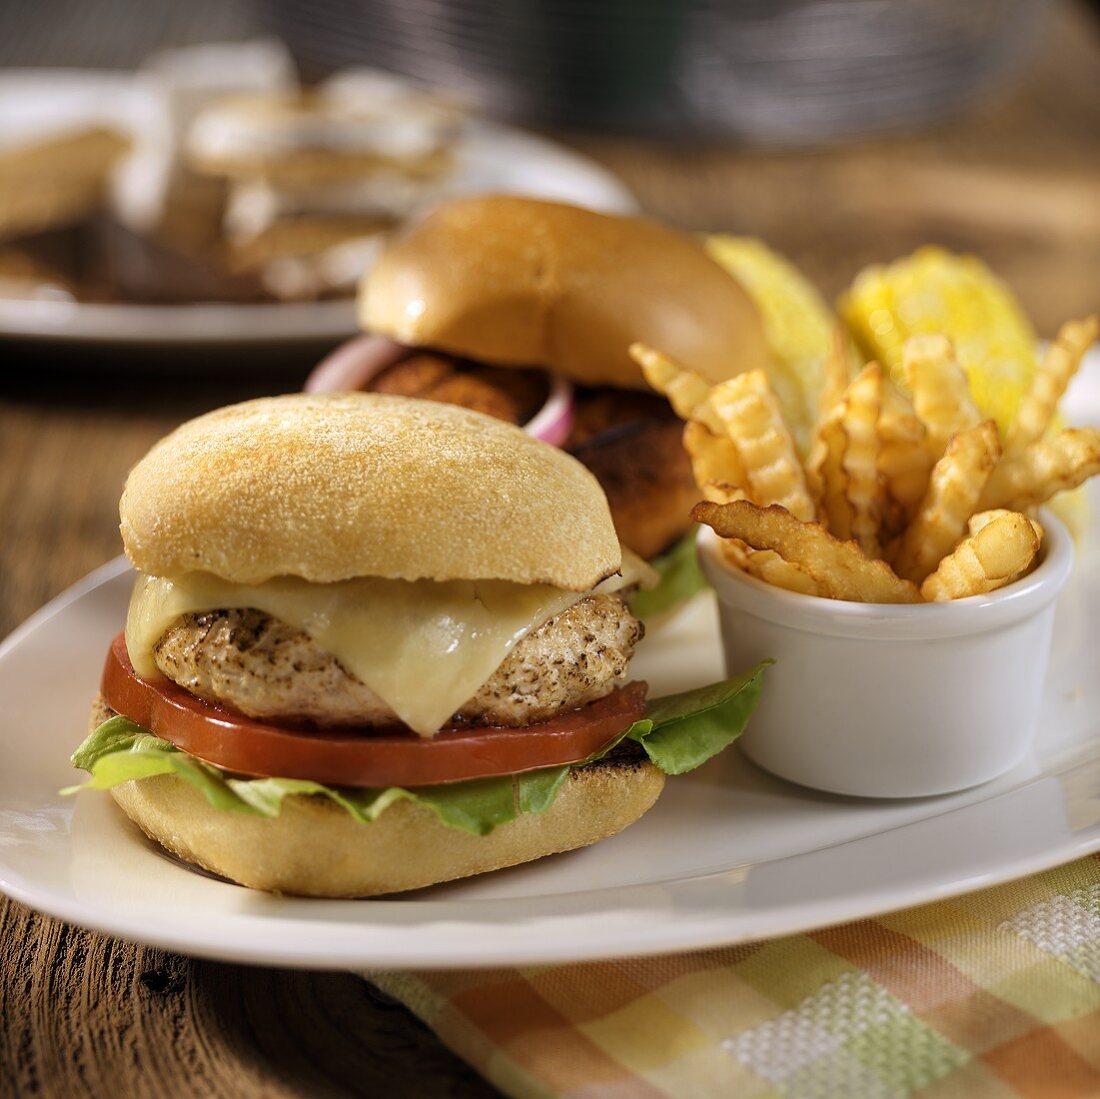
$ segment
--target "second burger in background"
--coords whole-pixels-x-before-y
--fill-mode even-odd
[[[750,369],[769,368],[769,355],[758,312],[743,289],[692,237],[645,219],[604,215],[566,205],[518,197],[488,196],[449,202],[391,242],[360,289],[360,323],[371,335],[344,347],[318,368],[306,386],[311,390],[368,389],[459,404],[528,426],[530,432],[571,452],[595,474],[606,494],[620,539],[647,559],[670,547],[691,527],[690,510],[697,494],[681,440],[682,426],[664,399],[652,392],[627,350],[635,340],[661,347],[715,383]]]

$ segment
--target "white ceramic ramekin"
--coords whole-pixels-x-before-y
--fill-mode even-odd
[[[726,563],[714,532],[703,528],[699,540],[700,563],[718,595],[722,639],[728,668],[733,672],[772,657],[759,705],[740,743],[743,751],[761,767],[795,783],[836,793],[883,798],[934,795],[966,788],[1002,775],[1025,757],[1034,740],[1048,659],[1056,598],[1069,577],[1073,562],[1072,541],[1064,526],[1049,513],[1042,514],[1046,535],[1040,563],[1029,575],[993,593],[941,604],[883,605],[838,601],[788,592],[748,576]]]

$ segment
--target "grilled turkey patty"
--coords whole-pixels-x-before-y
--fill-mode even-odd
[[[245,609],[186,614],[163,635],[154,648],[155,662],[163,674],[194,694],[256,718],[307,721],[321,725],[390,725],[398,720],[390,707],[302,631],[258,610]],[[493,675],[455,717],[467,723],[521,726],[548,719],[560,710],[575,708],[603,697],[624,681],[629,659],[644,630],[619,595],[592,595],[578,602],[519,641]]]

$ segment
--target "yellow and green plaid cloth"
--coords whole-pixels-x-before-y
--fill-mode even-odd
[[[740,1099],[1002,1099],[1081,1099],[1100,1096],[1100,854],[1024,880],[958,898],[801,935],[690,954],[583,964],[504,969],[371,974],[369,979],[410,1007],[442,1040],[508,1096],[583,1099],[733,1097]]]

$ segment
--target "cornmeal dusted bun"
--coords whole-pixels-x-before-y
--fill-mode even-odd
[[[198,569],[237,583],[257,583],[286,574],[321,583],[362,576],[415,580],[498,579],[585,591],[621,568],[621,553],[606,501],[596,479],[575,459],[502,422],[457,406],[377,394],[354,393],[337,395],[294,395],[256,400],[220,409],[186,423],[157,444],[130,473],[120,504],[121,534],[129,560],[143,573],[170,577]]]
[[[177,856],[241,884],[266,891],[321,897],[360,897],[409,890],[523,863],[547,855],[586,846],[619,832],[642,816],[653,805],[663,788],[664,775],[646,759],[612,758],[571,770],[555,802],[540,814],[525,813],[482,837],[443,826],[430,809],[406,800],[393,805],[370,825],[360,824],[326,798],[303,796],[287,796],[279,816],[268,820],[213,809],[198,789],[174,775],[161,775],[125,783],[110,790],[115,800],[140,829]],[[100,697],[92,709],[92,728],[112,714]]]
[[[652,345],[716,381],[768,364],[768,352],[760,319],[746,292],[693,238],[649,220],[605,215],[567,205],[516,197],[490,196],[450,201],[389,244],[362,286],[360,297],[360,325],[405,344],[440,349],[488,363],[543,367],[562,373],[583,384],[645,389],[647,384],[626,350],[634,340]]]

